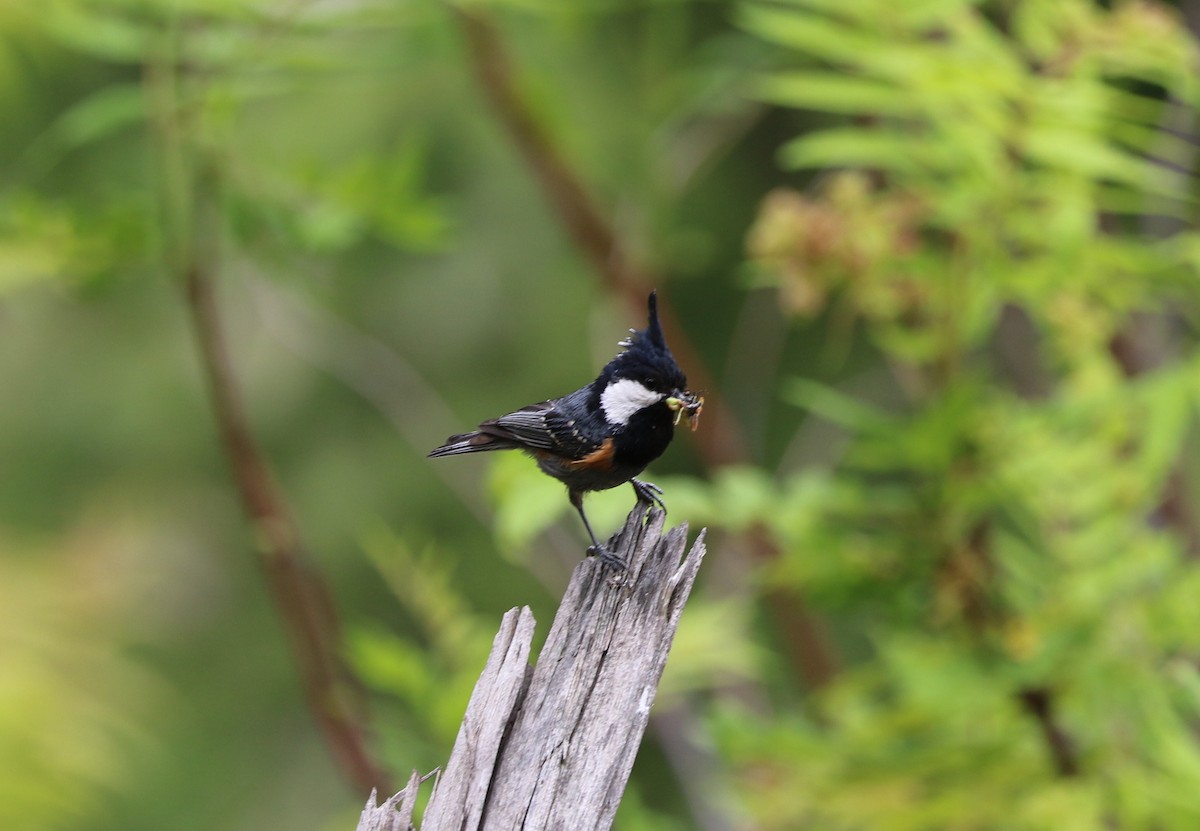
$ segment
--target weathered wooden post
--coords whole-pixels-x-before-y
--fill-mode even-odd
[[[618,575],[590,557],[577,566],[535,668],[529,662],[535,623],[528,607],[510,610],[505,616],[484,669],[472,695],[449,761],[434,790],[420,827],[425,831],[601,831],[610,828],[632,767],[681,614],[705,552],[703,531],[685,556],[687,523],[663,534],[664,512],[638,505],[609,547],[630,564],[627,571]],[[372,793],[357,831],[409,831],[418,782],[415,774],[405,789],[378,806]]]

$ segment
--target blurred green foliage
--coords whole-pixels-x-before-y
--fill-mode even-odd
[[[470,6],[492,18],[513,61],[517,86],[564,160],[681,321],[712,397],[729,408],[743,457],[717,467],[702,441],[683,436],[652,471],[677,519],[709,527],[710,558],[686,614],[618,824],[621,829],[1189,829],[1200,824],[1200,542],[1194,429],[1200,394],[1195,167],[1200,89],[1194,3],[923,0],[529,3]],[[0,0],[0,417],[0,827],[123,829],[351,828],[365,795],[347,788],[311,719],[220,449],[186,311],[181,274],[198,257],[219,272],[221,308],[248,413],[346,625],[345,655],[371,693],[376,751],[395,772],[443,764],[503,610],[530,603],[544,631],[584,539],[560,489],[520,456],[426,462],[427,449],[488,415],[578,387],[610,356],[633,315],[573,245],[475,79],[458,10],[438,2],[211,0]],[[625,488],[588,503],[597,528],[615,527],[631,504]]]

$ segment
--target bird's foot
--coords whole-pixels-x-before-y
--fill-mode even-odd
[[[599,558],[603,564],[609,566],[615,571],[621,572],[626,570],[628,565],[625,559],[612,552],[604,545],[597,544],[588,547],[587,552],[589,556],[595,556]]]
[[[655,484],[634,478],[630,480],[639,501],[650,506],[656,506],[662,510],[664,514],[668,512],[665,504],[661,497],[663,493],[662,489]]]

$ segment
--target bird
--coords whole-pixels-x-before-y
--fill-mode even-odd
[[[667,346],[658,317],[656,291],[651,291],[647,300],[648,322],[645,330],[632,329],[618,345],[623,348],[588,385],[566,395],[533,404],[479,424],[475,431],[453,435],[427,455],[432,458],[510,449],[521,450],[532,456],[541,471],[566,485],[569,502],[578,513],[592,543],[587,551],[615,570],[625,570],[626,562],[598,541],[584,510],[583,495],[630,483],[639,502],[666,510],[660,487],[636,477],[665,451],[683,414],[688,416],[690,429],[696,430],[704,399],[688,389],[686,377]]]

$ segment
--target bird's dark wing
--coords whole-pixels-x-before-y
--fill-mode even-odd
[[[595,435],[596,431],[588,420],[584,403],[587,393],[586,388],[569,395],[530,406],[480,425],[480,431],[495,438],[518,443],[528,449],[547,452],[556,456],[576,460],[596,450],[604,435]]]
[[[608,436],[606,429],[598,416],[589,405],[590,390],[586,387],[552,402],[553,406],[546,414],[547,427],[554,438],[555,445],[553,451],[556,455],[573,460],[578,460],[596,451]]]
[[[588,419],[585,401],[587,392],[585,388],[562,398],[541,402],[481,423],[475,432],[451,437],[444,445],[434,450],[430,455],[438,456],[506,449],[523,449],[539,453],[545,453],[571,460],[577,460],[593,452],[600,446],[603,436],[593,435],[596,431]]]
[[[484,422],[479,425],[479,432],[499,439],[513,442],[523,447],[554,451],[556,443],[554,433],[548,423],[547,417],[553,410],[553,401],[547,401],[525,407],[514,412]]]
[[[545,414],[554,403],[549,401],[526,407],[515,412],[481,423],[476,431],[449,437],[445,443],[427,454],[434,457],[508,449],[551,450],[554,445],[554,439],[545,421]]]

